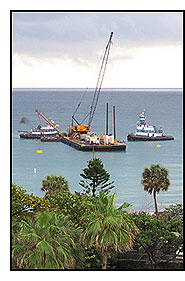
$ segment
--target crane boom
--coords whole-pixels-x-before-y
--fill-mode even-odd
[[[36,111],[38,115],[40,121],[40,116],[44,118],[44,120],[50,124],[59,134],[59,135],[63,136],[64,134],[65,133],[60,131],[52,124],[53,123],[48,120],[50,119],[47,119],[42,113],[41,114],[37,108]],[[41,125],[41,120],[40,123]]]
[[[108,42],[108,43],[106,47],[105,52],[103,57],[101,66],[96,87],[93,98],[90,108],[89,119],[88,125],[91,126],[91,125],[94,115],[97,106],[98,98],[99,100],[99,96],[101,89],[102,84],[104,77],[106,68],[108,60],[110,48],[112,41],[113,32],[112,31]]]
[[[85,134],[88,132],[90,132],[90,128],[95,112],[97,105],[100,92],[102,84],[104,77],[107,64],[109,55],[110,48],[112,41],[113,32],[111,32],[109,40],[106,46],[102,61],[98,78],[95,90],[91,104],[89,112],[80,124],[74,116],[82,102],[82,100],[85,95],[86,91],[85,92],[76,109],[72,117],[72,127],[69,127],[69,135],[72,135],[77,133],[78,132],[80,134]],[[89,117],[89,121],[87,125],[81,124],[87,119],[85,118]],[[73,125],[73,121],[77,122],[76,123],[76,125]]]

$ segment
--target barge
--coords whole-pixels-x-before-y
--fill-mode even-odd
[[[115,139],[116,131],[114,126],[114,135],[111,134],[113,133],[108,134],[108,119],[107,122],[106,134],[96,135],[96,133],[94,133],[90,132],[89,127],[84,127],[84,124],[82,127],[74,126],[75,132],[74,132],[72,127],[69,127],[67,133],[58,130],[53,123],[52,123],[40,112],[39,112],[37,108],[36,111],[39,117],[43,117],[49,124],[57,133],[58,134],[52,136],[52,135],[48,136],[43,134],[39,134],[35,135],[28,133],[20,134],[21,139],[22,138],[29,139],[39,139],[43,142],[61,142],[70,146],[78,150],[83,151],[125,151],[126,149],[126,145],[124,141],[119,141]],[[115,123],[115,107],[113,107],[114,117],[114,125]],[[108,116],[108,103],[107,105],[107,118]]]
[[[61,142],[70,146],[78,150],[83,151],[117,151],[126,150],[126,144],[123,142],[119,142],[112,144],[86,144],[71,138],[69,138],[64,136],[64,137],[61,138]]]
[[[145,109],[142,112],[139,117],[139,121],[137,121],[137,127],[135,133],[128,134],[127,136],[127,140],[130,141],[159,141],[174,140],[174,137],[172,136],[165,136],[163,130],[161,126],[158,130],[155,126],[147,124],[146,122]]]
[[[62,137],[58,135],[59,136],[42,136],[41,139],[42,142],[60,142],[62,138]]]

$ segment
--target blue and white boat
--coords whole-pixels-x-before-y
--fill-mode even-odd
[[[148,141],[167,140],[173,140],[174,138],[175,137],[169,136],[165,136],[163,130],[161,126],[158,130],[156,127],[157,126],[149,125],[146,121],[145,112],[145,108],[142,113],[141,113],[139,117],[139,121],[137,121],[137,127],[135,133],[128,134],[127,139],[129,141]]]
[[[28,138],[35,139],[33,138],[37,139],[39,138],[39,139],[44,136],[46,137],[53,136],[58,136],[58,133],[51,125],[47,124],[42,126],[40,125],[38,125],[37,128],[33,129],[29,132],[21,134],[20,133],[20,138]],[[50,120],[51,123],[55,126],[56,126],[55,122],[52,120]]]

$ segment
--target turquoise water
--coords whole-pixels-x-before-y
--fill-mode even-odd
[[[126,141],[127,133],[134,132],[140,112],[145,108],[147,121],[157,127],[162,126],[166,135],[174,135],[175,141],[157,142],[126,142],[127,148],[125,152],[96,152],[96,157],[101,158],[107,171],[111,174],[111,180],[115,182],[116,204],[119,205],[124,202],[132,203],[132,209],[137,210],[153,211],[153,197],[143,190],[141,183],[141,175],[144,167],[148,167],[152,164],[161,164],[169,170],[171,184],[167,192],[161,192],[157,197],[159,209],[162,209],[170,204],[182,203],[182,90],[178,89],[168,89],[164,90],[156,89],[150,89],[146,90],[142,89],[104,89],[101,93],[94,119],[90,130],[99,133],[105,133],[105,113],[106,103],[109,102],[109,131],[113,131],[112,120],[112,106],[116,105],[116,125],[117,139]],[[80,174],[83,168],[87,167],[87,161],[92,158],[92,152],[84,152],[78,151],[62,143],[44,143],[37,140],[32,140],[20,139],[18,130],[29,130],[37,126],[39,122],[35,109],[38,108],[40,112],[53,119],[60,125],[60,130],[66,131],[68,126],[71,125],[71,117],[84,91],[84,89],[14,89],[12,95],[12,179],[14,183],[23,187],[30,193],[40,196],[44,195],[40,189],[43,178],[49,174],[64,175],[69,182],[71,192],[79,191],[82,192],[82,187],[78,184],[81,178]],[[84,102],[77,113],[76,117],[80,122],[87,113],[93,94],[93,90],[89,90],[85,96]],[[26,124],[20,124],[21,117],[26,117],[30,122]],[[35,153],[39,149],[43,150],[42,154]],[[161,147],[155,147],[159,143]],[[34,174],[34,168],[36,168],[36,174]]]

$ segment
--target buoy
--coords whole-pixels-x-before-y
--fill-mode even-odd
[[[160,147],[162,145],[158,145],[155,147]]]
[[[43,153],[43,151],[41,150],[37,150],[37,153]]]
[[[61,126],[57,124],[56,124],[57,127]]]

